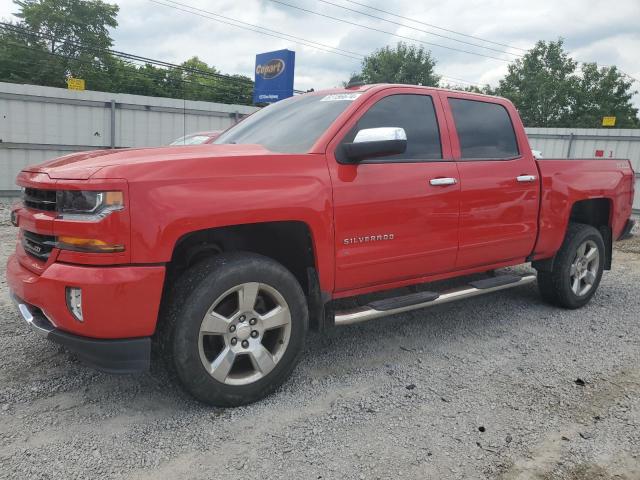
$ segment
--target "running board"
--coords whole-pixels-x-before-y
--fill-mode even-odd
[[[440,293],[426,291],[373,302],[365,306],[343,311],[335,312],[335,326],[354,324],[385,316],[406,312],[430,306],[438,305],[510,288],[531,283],[536,280],[536,275],[529,275],[522,276],[507,274],[470,282],[468,286]]]

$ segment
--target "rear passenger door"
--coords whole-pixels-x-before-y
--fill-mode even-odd
[[[524,260],[532,251],[536,238],[540,188],[537,167],[533,158],[520,120],[511,104],[505,100],[451,93],[441,93],[449,125],[453,155],[457,161],[460,178],[460,224],[457,269],[512,261],[518,259]]]

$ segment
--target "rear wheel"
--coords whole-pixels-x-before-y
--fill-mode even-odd
[[[599,231],[590,225],[578,224],[570,224],[564,241],[555,258],[551,272],[538,271],[538,284],[542,297],[548,302],[561,307],[573,309],[578,308],[588,303],[598,288],[603,272],[605,251],[603,239]]]
[[[199,263],[183,275],[173,292],[172,305],[165,320],[169,323],[165,352],[171,368],[188,391],[201,401],[218,406],[237,406],[255,401],[267,395],[284,382],[295,366],[303,346],[308,324],[308,315],[304,294],[294,276],[280,264],[268,258],[253,254],[235,254],[222,254]]]

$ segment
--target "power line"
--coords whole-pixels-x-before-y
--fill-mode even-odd
[[[269,0],[275,3],[295,9],[343,23],[389,35],[411,41],[459,52],[506,62],[509,62],[510,60],[480,53],[439,44],[401,35],[395,33],[343,19],[311,10],[284,2],[280,0]]]
[[[86,47],[76,43],[61,39],[61,41],[65,41],[67,44],[75,46],[83,50],[97,52],[108,53],[118,58],[122,58],[131,61],[159,65],[168,68],[172,68],[178,71],[197,74],[214,78],[223,78],[228,81],[231,80],[233,85],[239,86],[238,81],[250,86],[250,81],[235,77],[230,77],[187,67],[180,66],[157,60],[107,49],[99,49]],[[56,38],[40,33],[35,32],[10,24],[8,29],[7,25],[0,22],[0,28],[3,28],[15,31],[20,31],[30,36],[52,40]],[[59,57],[73,59],[73,57],[58,54]],[[52,52],[43,52],[46,53],[54,53]]]
[[[52,36],[48,35],[15,25],[0,22],[0,28],[4,27],[6,29],[25,34],[50,40],[59,40],[65,43],[88,51],[108,53],[116,57],[123,58],[129,60],[153,64],[182,71],[220,79],[224,79],[232,82],[239,83],[252,84],[251,80],[201,70],[150,58],[109,49],[103,49],[88,47],[82,45],[63,38],[58,39]]]
[[[640,83],[640,80],[629,74],[621,70],[618,66],[614,65],[601,64],[597,64],[597,62],[584,62],[578,61],[579,65],[579,67],[582,71],[584,64],[589,63],[596,63],[597,67],[602,68],[610,68],[608,69],[614,68],[623,76],[627,77],[633,82],[631,83],[636,82]]]
[[[449,80],[453,80],[455,82],[459,82],[480,87],[484,86],[483,84],[462,79],[454,77],[447,76],[441,75],[441,79]]]
[[[0,22],[0,27],[17,33],[23,33],[35,37],[51,40],[57,40],[84,50],[103,53],[108,53],[116,57],[123,58],[128,60],[142,62],[161,66],[174,69],[188,73],[196,74],[213,78],[225,80],[236,84],[253,85],[252,81],[248,79],[210,72],[205,71],[190,67],[132,54],[109,49],[103,49],[88,47],[82,45],[63,38],[59,39],[39,32],[35,32],[27,28],[4,22]]]
[[[270,29],[205,10],[172,0],[162,0],[175,5],[171,5],[155,0],[148,0],[154,3],[236,27],[270,36],[287,40],[287,37],[297,40],[300,44],[323,51],[340,55],[359,60],[365,59],[366,55],[332,46]],[[452,33],[501,46],[526,52],[526,49],[466,34],[416,20],[350,0],[344,0],[349,2],[404,19]],[[373,29],[374,30],[415,41],[453,50],[508,62],[510,60],[485,55],[475,52],[471,52],[450,47],[400,36],[389,32]],[[441,36],[432,32],[416,29],[407,25],[370,15],[363,12],[335,4],[326,0],[317,0],[331,5],[358,13],[426,33]],[[311,13],[365,28],[371,28],[364,25],[357,24],[292,5],[276,0],[270,0],[277,3],[302,10]],[[445,38],[515,56],[521,57],[522,55],[491,48],[469,42],[464,42],[450,37],[442,36]],[[480,83],[448,77],[453,80],[475,85],[482,86]],[[622,73],[634,81],[638,80],[618,69]],[[223,21],[218,18],[226,19],[230,21]],[[242,25],[238,25],[229,22],[235,22]],[[302,93],[300,90],[295,93]]]
[[[10,45],[20,48],[37,52],[49,56],[60,58],[74,62],[90,66],[95,67],[95,64],[89,61],[69,56],[54,53],[35,47],[20,44],[13,42],[6,42]],[[176,78],[158,78],[154,75],[143,70],[137,69],[135,73],[155,81],[164,80],[166,81],[165,86],[170,86],[170,82],[178,82],[184,84],[196,85],[207,88],[212,88],[212,86],[192,81]],[[136,85],[135,83],[127,82],[126,85],[132,86]],[[18,59],[8,59],[17,63]],[[27,64],[30,62],[22,62],[22,66]],[[229,90],[227,87],[223,87],[224,89]],[[167,70],[162,70],[163,74]],[[27,73],[24,69],[22,72]]]
[[[63,41],[83,49],[110,53],[119,58],[123,58],[130,61],[159,65],[171,69],[218,78],[222,78],[226,80],[239,81],[248,85],[252,83],[251,81],[225,75],[208,72],[167,62],[109,49],[94,49],[82,46],[73,42],[70,42],[65,39],[59,39],[62,43]],[[55,38],[38,32],[34,32],[26,28],[11,24],[0,22],[0,27],[5,29],[27,34],[34,37],[55,40]],[[95,64],[72,57],[58,54],[35,48],[31,49],[45,54],[67,59],[79,63],[83,63],[91,66],[95,66]],[[238,100],[241,99],[241,90],[231,88],[228,86],[221,84],[214,87],[229,92],[235,95]],[[441,78],[478,86],[483,86],[480,83],[454,77],[442,75]],[[205,88],[212,88],[212,86],[182,79],[164,79],[168,81],[176,81],[185,84],[196,85]],[[138,68],[136,72],[145,77],[157,81],[162,80]],[[350,52],[362,59],[366,55],[356,52]],[[21,48],[31,48],[26,46],[13,43],[12,44]],[[305,93],[299,90],[293,90],[297,93]],[[137,86],[132,83],[126,83],[130,86]],[[165,87],[171,86],[165,83]]]
[[[21,73],[31,77],[31,81],[33,81],[33,70],[19,69],[12,66],[10,74]],[[179,85],[172,85],[166,84],[162,86],[167,88],[172,87],[173,94],[184,93],[184,89],[178,90]],[[140,87],[141,83],[136,83],[123,81],[119,81],[118,84],[123,86],[136,87]],[[21,62],[16,59],[7,59],[7,61],[20,66],[24,66],[29,64],[29,62]],[[23,45],[12,44],[19,48],[31,49],[32,48]],[[70,58],[68,59],[72,61],[81,63],[85,63],[78,59]],[[140,75],[145,76],[156,81],[151,75],[147,75],[141,72]],[[182,80],[176,80],[176,82],[185,83],[193,83]],[[19,75],[13,75],[18,80],[22,80]],[[128,92],[112,92],[115,93],[132,93],[127,91]],[[47,52],[41,52],[47,54]]]
[[[253,26],[255,25],[243,22],[216,14],[203,9],[198,8],[189,6],[173,0],[163,0],[164,2],[168,2],[186,7],[192,10],[194,10],[208,14],[218,16],[238,22]],[[360,59],[364,59],[366,55],[356,52],[345,50],[340,50],[350,54],[355,55]],[[453,80],[461,81],[464,83],[472,84],[481,86],[481,84],[475,82],[471,82],[466,80],[456,79],[453,77],[447,77]],[[207,18],[211,18],[205,15],[199,15],[198,13],[188,10],[178,9],[180,10],[200,16]],[[157,0],[148,0],[154,3],[162,3]],[[282,35],[285,35],[300,39],[301,38],[282,33]],[[172,8],[174,8],[170,5],[164,5]],[[320,45],[326,46],[326,45],[314,42]],[[265,30],[271,31],[273,30],[266,29]],[[210,19],[215,20],[214,17]],[[261,31],[256,33],[262,33]],[[328,48],[334,48],[333,46]],[[264,28],[262,27],[256,27],[259,28]]]
[[[636,82],[640,83],[640,79],[637,78],[620,70],[621,74],[622,73],[633,81]]]
[[[467,34],[438,26],[404,16],[385,10],[371,6],[352,0],[343,0],[349,3],[364,7],[399,18],[420,24],[443,31],[456,34],[457,35],[482,41],[488,43],[526,52],[528,50],[518,47],[517,47],[476,36]]]
[[[500,53],[519,57],[521,54],[512,53],[507,51],[490,47],[467,41],[458,39],[445,35],[421,29],[415,27],[374,15],[365,12],[340,5],[327,0],[316,0],[322,3],[326,4],[352,12],[389,23],[414,30],[420,32],[468,45],[486,49]]]
[[[210,72],[197,69],[150,58],[109,49],[101,49],[86,47],[76,43],[68,41],[65,39],[59,39],[67,44],[75,46],[81,49],[97,52],[109,53],[115,57],[134,62],[140,62],[144,64],[158,65],[166,68],[218,79],[223,79],[228,82],[231,81],[231,86],[222,84],[215,85],[215,88],[223,89],[236,95],[236,99],[241,99],[243,92],[239,88],[253,86],[253,80]],[[28,29],[11,24],[0,22],[0,29],[8,30],[44,39],[55,40],[55,38],[38,32],[34,32]],[[209,88],[214,86],[201,84],[196,82],[179,79],[181,81]],[[58,56],[76,61],[80,61],[72,57],[61,55]],[[304,91],[293,89],[294,93],[304,93]],[[137,73],[143,73],[139,68]],[[43,53],[51,53],[44,50]],[[135,65],[141,68],[141,65]],[[231,87],[239,87],[234,89]]]
[[[288,34],[249,23],[199,8],[195,7],[173,0],[163,0],[165,2],[182,6],[194,11],[197,11],[238,23],[270,32],[278,35],[292,38],[298,40],[317,45],[329,49],[334,50],[353,55],[362,56],[361,54],[329,45]]]
[[[193,68],[180,66],[166,62],[108,49],[99,49],[89,48],[67,40],[63,38],[58,39],[54,37],[37,32],[32,31],[28,29],[17,25],[0,22],[0,28],[18,33],[23,33],[36,38],[52,40],[59,40],[61,44],[66,43],[66,44],[76,46],[82,49],[110,53],[119,58],[123,58],[129,61],[155,64],[191,73],[198,73],[207,76],[221,77],[227,79],[226,76],[198,70]],[[164,88],[176,87],[170,83],[177,82],[184,84],[195,85],[209,89],[213,86],[178,78],[159,77],[150,72],[137,68],[136,73],[157,83],[160,82]],[[16,47],[26,49],[50,56],[63,59],[90,66],[95,67],[95,63],[89,61],[66,55],[58,54],[37,47],[24,45],[13,42],[6,42]],[[219,89],[234,94],[237,100],[241,100],[242,92],[236,89],[231,89],[223,85],[215,85]],[[118,83],[121,85],[127,85],[131,87],[138,87],[141,85],[130,82],[123,82],[121,78]],[[451,77],[442,77],[470,84],[475,84],[477,83]],[[12,69],[16,72],[27,73],[31,74],[34,73],[23,70]],[[350,52],[363,58],[365,55],[354,52]],[[295,93],[304,93],[296,90]],[[17,60],[11,59],[16,64]]]
[[[64,39],[59,39],[62,43],[64,40],[68,44],[76,46],[83,49],[110,53],[115,56],[126,60],[153,64],[201,75],[225,79],[234,82],[238,81],[243,83],[252,84],[253,82],[239,78],[200,70],[150,58],[109,49],[92,49]],[[17,25],[0,22],[0,28],[8,29],[33,36],[53,40],[58,40],[58,39],[38,32],[34,32],[26,28]],[[154,0],[149,0],[162,5],[216,21],[220,21],[218,19],[209,17],[190,10],[186,10]],[[173,3],[208,14],[219,16],[215,13],[193,7],[171,0],[164,0]],[[358,57],[351,57],[360,60],[364,59],[365,55],[361,53],[345,50],[341,50]],[[479,83],[448,77],[454,80],[470,84],[480,85]],[[305,41],[305,39],[282,33],[293,38],[297,38]],[[247,23],[226,17],[222,17],[241,23]],[[295,93],[303,93],[302,91],[294,90]],[[242,28],[242,26],[230,24],[237,27]],[[317,42],[312,42],[320,45],[324,45]],[[330,49],[335,47],[326,46]],[[203,87],[204,85],[195,83]],[[256,26],[256,28],[265,28]],[[266,33],[257,31],[257,33]],[[313,45],[307,45],[314,48]],[[328,52],[332,54],[337,52]],[[265,29],[271,31],[273,30]]]
[[[286,40],[283,36],[293,38],[305,43],[300,44],[330,53],[339,54],[337,51],[348,53],[345,55],[341,55],[358,60],[365,58],[365,55],[359,53],[346,50],[276,31],[238,20],[227,17],[171,0],[164,0],[166,1],[180,5],[190,9],[186,10],[154,0],[149,0],[155,3],[196,15],[233,26],[244,29]],[[179,70],[184,72],[198,74],[223,79],[235,83],[254,84],[251,80],[227,75],[204,71],[149,58],[108,49],[99,50],[93,49],[95,51],[105,51],[117,57],[133,61],[143,62],[162,66]],[[400,15],[381,9],[351,0],[344,0],[350,3],[361,6],[390,15],[434,28],[470,38],[522,51],[527,51],[519,47],[516,47],[448,29]],[[280,1],[272,0],[277,3],[318,15],[346,23],[378,31],[403,38],[454,50],[504,61],[509,60],[484,55],[474,52],[470,52],[449,47],[400,36],[392,33],[376,29],[315,12]],[[54,39],[43,34],[34,32],[20,26],[3,22],[0,22],[0,28],[4,27],[19,31],[44,38]],[[274,32],[274,34],[268,33],[251,28],[247,28],[204,15],[199,14],[191,10],[197,10],[198,11],[223,18],[269,32]],[[388,20],[335,4],[326,0],[318,0],[324,3],[355,12],[385,21]],[[640,83],[639,79],[623,71],[616,66],[616,69],[624,76],[628,78],[633,82]],[[469,84],[482,85],[478,83],[460,79],[453,77],[447,77],[453,80],[460,81]],[[407,25],[389,21],[393,23],[427,33],[432,34],[434,33],[416,29]],[[89,49],[89,47],[81,46],[65,40],[69,44],[75,45],[80,48]],[[314,45],[319,45],[333,50],[329,51],[324,48],[320,48]],[[86,25],[78,22],[71,22],[78,25]],[[509,52],[502,52],[511,55],[517,55]],[[294,90],[297,93],[303,93],[302,91]],[[479,45],[480,48],[488,48]],[[209,88],[209,86],[198,84]],[[609,67],[603,64],[602,67]],[[460,41],[455,39],[450,38],[455,41]],[[219,84],[218,88],[223,87]],[[472,45],[476,44],[468,43]]]
[[[242,100],[242,90],[228,86],[220,85],[213,86],[200,83],[179,78],[158,78],[154,75],[139,68],[137,68],[135,73],[157,82],[163,83],[164,86],[170,88],[172,82],[178,82],[182,84],[195,85],[208,89],[216,88],[234,96],[237,101]],[[5,42],[16,47],[33,51],[49,56],[61,58],[78,63],[95,67],[95,64],[89,61],[65,55],[58,54],[39,48],[8,41],[10,42]],[[133,83],[120,81],[120,83],[127,85],[131,87],[140,85]],[[162,70],[163,73],[168,70]]]
[[[164,0],[167,4],[157,0],[148,0],[153,3],[195,15],[228,25],[285,40],[295,39],[295,43],[329,53],[357,60],[361,60],[361,58],[355,56],[354,52],[333,47],[310,40],[269,29],[228,17],[217,14],[213,12],[170,0]]]

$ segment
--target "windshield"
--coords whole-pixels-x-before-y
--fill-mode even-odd
[[[169,144],[171,145],[196,145],[205,143],[211,137],[204,135],[195,135],[191,134],[193,135],[188,135],[180,138]]]
[[[268,106],[250,116],[221,135],[214,143],[219,144],[258,144],[271,151],[283,153],[304,153],[308,151],[321,135],[331,124],[360,94],[356,93],[345,93],[341,94],[317,95],[304,95],[290,98]]]

